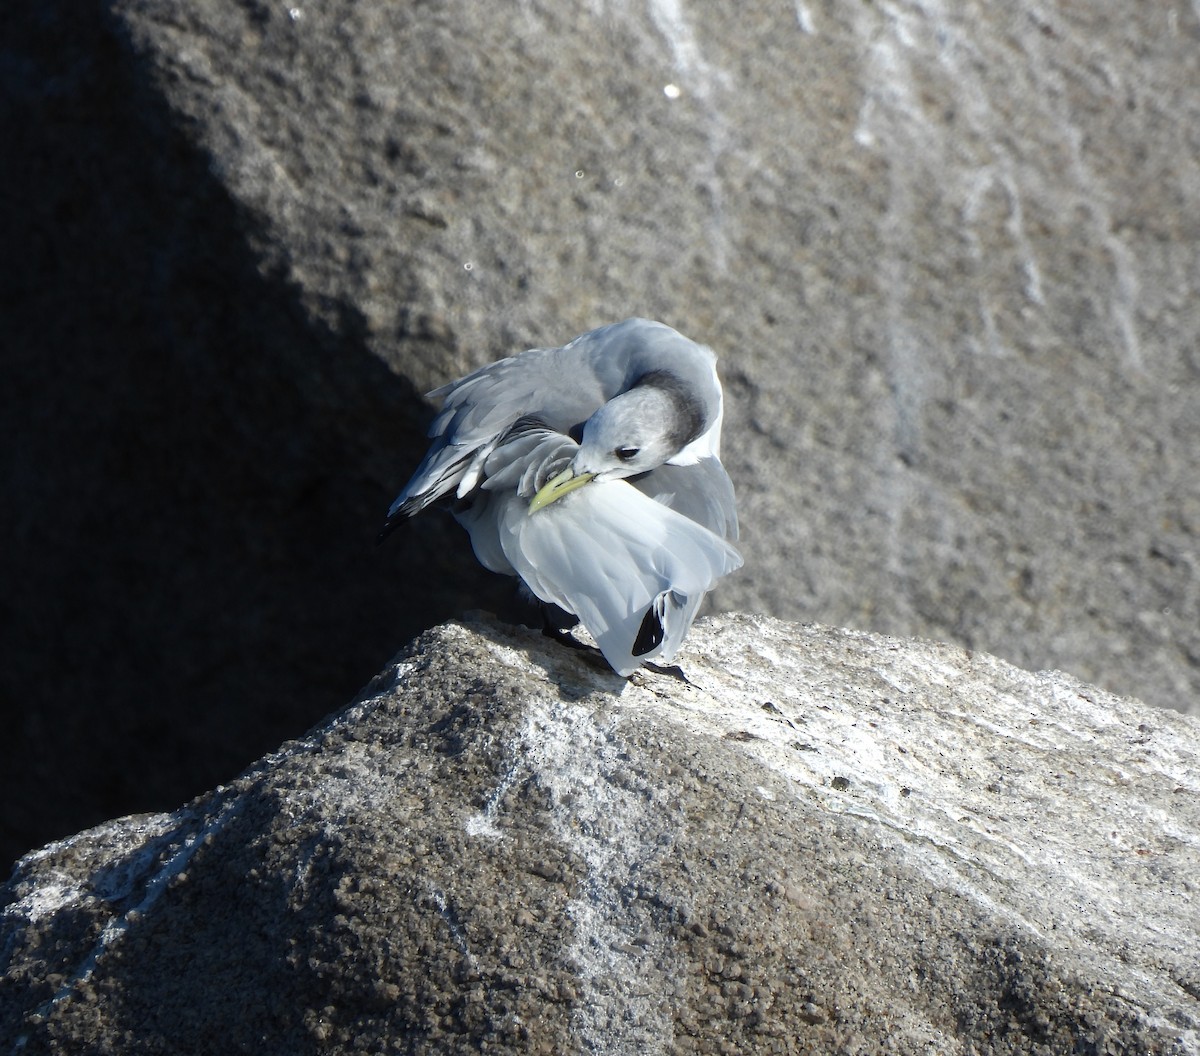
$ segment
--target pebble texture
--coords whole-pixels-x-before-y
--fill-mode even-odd
[[[649,671],[621,681],[584,654],[493,622],[443,625],[421,637],[374,681],[361,700],[219,789],[173,813],[123,818],[28,855],[0,894],[0,1035],[19,1053],[592,1053],[1176,1054],[1200,1053],[1200,806],[1200,722],[1106,694],[1059,673],[1031,674],[963,649],[728,614],[698,625],[681,660],[689,682]]]
[[[420,456],[428,389],[492,358],[634,314],[660,318],[719,351],[728,395],[725,456],[741,498],[747,566],[716,599],[719,606],[957,642],[1186,711],[1200,700],[1199,300],[1200,18],[1195,4],[848,2],[701,4],[694,0],[480,3],[235,2],[231,0],[45,0],[6,23],[0,189],[14,262],[0,277],[8,364],[0,398],[0,485],[11,500],[0,557],[4,695],[29,702],[0,749],[8,795],[12,853],[115,813],[169,805],[212,785],[344,701],[413,633],[478,605],[499,611],[508,587],[479,573],[458,529],[432,517],[377,554],[370,546],[382,512]]]

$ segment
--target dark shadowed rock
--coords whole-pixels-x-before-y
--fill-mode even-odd
[[[625,682],[541,636],[488,622],[436,628],[399,657],[354,705],[221,788],[173,813],[122,818],[27,856],[0,895],[0,1034],[24,1053],[79,1051],[138,1053],[681,1053],[1200,1053],[1200,917],[1195,888],[1200,862],[1200,727],[1194,720],[1103,693],[1058,673],[1031,674],[957,648],[728,615],[698,626],[681,661],[690,682],[646,671]]]
[[[377,554],[370,546],[382,510],[418,459],[427,410],[417,394],[491,358],[633,314],[660,318],[719,351],[729,394],[725,458],[741,494],[747,565],[717,602],[791,617],[955,640],[1034,667],[1055,666],[1157,704],[1194,708],[1200,683],[1199,301],[1194,294],[1200,210],[1200,25],[1194,5],[693,3],[475,4],[118,0],[99,6],[48,0],[10,18],[2,63],[4,243],[13,262],[0,279],[5,331],[2,486],[12,514],[1,551],[4,699],[23,702],[0,768],[14,789],[5,819],[13,852],[117,811],[170,804],[216,782],[348,697],[410,633],[477,604],[497,608],[507,588],[480,575],[458,530],[433,518]]]

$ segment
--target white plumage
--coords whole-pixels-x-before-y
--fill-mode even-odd
[[[432,447],[389,511],[388,527],[440,499],[449,501],[456,518],[468,529],[477,558],[490,570],[519,576],[535,596],[578,616],[616,672],[628,676],[642,661],[675,657],[704,597],[720,577],[740,567],[733,487],[719,460],[722,399],[713,353],[661,323],[632,319],[587,333],[561,348],[531,350],[490,365],[429,395],[443,398],[443,408],[431,427]]]

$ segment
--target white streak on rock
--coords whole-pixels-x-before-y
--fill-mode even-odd
[[[584,1051],[615,1056],[649,1056],[662,1052],[672,1036],[672,1017],[656,965],[664,955],[662,932],[650,926],[634,896],[638,875],[668,850],[681,823],[660,804],[666,790],[646,785],[623,765],[611,731],[599,722],[595,710],[569,704],[553,707],[541,703],[531,706],[514,753],[514,766],[505,774],[475,826],[481,829],[492,826],[505,792],[519,778],[537,780],[549,795],[552,827],[560,842],[587,865],[587,878],[567,907],[577,938],[565,955],[574,963],[584,989],[575,1014],[575,1025]]]
[[[724,203],[724,183],[718,172],[719,159],[729,148],[731,138],[727,121],[719,103],[719,95],[729,80],[721,69],[706,59],[691,23],[685,13],[681,0],[650,0],[650,17],[671,50],[673,64],[684,87],[699,102],[702,112],[708,149],[708,154],[696,179],[709,199],[710,221],[708,228],[710,245],[718,272],[724,271],[729,254]]]
[[[1007,199],[1006,229],[1025,278],[1022,291],[1029,303],[1041,309],[1046,303],[1041,267],[1025,225],[1023,199],[1059,199],[1073,191],[1078,213],[1084,218],[1079,237],[1099,246],[1110,260],[1112,286],[1096,293],[1099,314],[1109,317],[1114,345],[1127,368],[1139,374],[1144,366],[1136,314],[1140,298],[1139,264],[1130,246],[1115,232],[1113,191],[1087,160],[1083,129],[1070,110],[1072,94],[1062,75],[1062,60],[1048,55],[1039,24],[1049,24],[1034,10],[1017,31],[1021,46],[1032,58],[1021,72],[1031,80],[1037,108],[1030,118],[1055,130],[1069,157],[1065,172],[1041,173],[1026,166],[1002,134],[1012,119],[993,104],[994,86],[984,78],[994,62],[973,36],[974,20],[961,9],[948,7],[940,0],[882,3],[882,17],[865,7],[858,16],[858,33],[866,41],[863,96],[853,139],[862,147],[881,150],[890,157],[925,158],[927,167],[894,165],[891,170],[892,196],[884,231],[907,231],[921,220],[912,210],[912,191],[932,171],[948,183],[946,200],[961,209],[964,235],[976,259],[983,261],[983,247],[991,241],[976,230],[981,200],[997,187]],[[938,67],[954,87],[955,122],[949,123],[930,111],[916,84]],[[1008,343],[985,292],[980,294],[979,315],[984,347],[993,354],[1006,355]],[[1097,77],[1113,92],[1121,86],[1103,57],[1089,55],[1087,41],[1070,41],[1092,63]],[[899,250],[889,238],[881,268]],[[886,280],[890,290],[897,277],[889,272]],[[976,165],[961,163],[965,153]],[[901,259],[902,271],[908,272],[909,262]],[[907,283],[899,291],[907,297]]]
[[[164,838],[150,839],[127,865],[123,882],[109,894],[113,901],[127,897],[136,885],[145,880],[144,894],[137,904],[106,923],[92,949],[50,999],[26,1021],[35,1023],[57,1003],[71,997],[77,987],[90,979],[101,957],[125,935],[153,906],[175,878],[184,872],[195,853],[209,839],[216,836],[242,809],[243,800],[231,797],[216,813],[205,820],[201,827],[187,831],[197,820],[185,809],[172,815],[159,815],[150,820],[159,826],[169,820],[177,821],[177,829],[173,834],[164,829],[167,845],[175,838],[179,842],[163,861],[159,862],[164,846]],[[55,906],[46,902],[34,907],[44,912],[59,911],[80,897],[79,889],[63,887],[61,894],[67,901]],[[28,1041],[28,1035],[21,1035],[13,1047],[20,1050]],[[58,845],[52,845],[39,852],[44,855]]]

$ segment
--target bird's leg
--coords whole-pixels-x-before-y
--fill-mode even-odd
[[[644,667],[658,674],[669,676],[674,678],[690,686],[694,686],[679,665],[662,666],[651,662],[642,662]]]
[[[542,630],[543,635],[566,646],[582,650],[591,650],[591,646],[577,640],[570,632],[580,622],[578,617],[555,605],[548,603],[540,602],[539,607],[543,621]]]
[[[542,635],[567,647],[582,651],[599,652],[595,648],[575,638],[570,631],[547,624],[542,629]]]
[[[579,624],[579,618],[555,605],[541,603],[543,621],[542,634],[558,643],[575,651],[582,661],[600,671],[612,674],[612,669],[599,649],[575,638],[571,633],[571,629]]]

